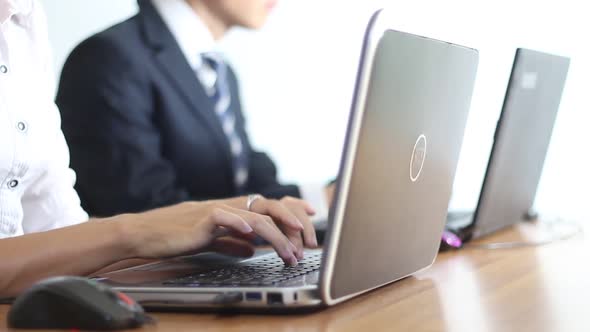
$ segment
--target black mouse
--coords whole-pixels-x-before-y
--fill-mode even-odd
[[[110,330],[134,328],[152,321],[150,317],[146,315],[142,307],[133,300],[124,294],[114,290],[107,286],[85,278],[75,277],[55,277],[37,283],[18,297],[14,302],[8,314],[8,326],[12,328],[39,329],[71,329],[94,330]]]

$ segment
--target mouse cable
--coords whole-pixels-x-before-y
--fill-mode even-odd
[[[549,236],[545,238],[537,240],[525,241],[501,242],[491,243],[469,243],[465,244],[464,248],[491,250],[520,248],[541,246],[568,240],[578,235],[583,233],[583,227],[578,222],[570,221],[566,221],[561,218],[557,218],[551,221],[540,222],[535,226],[541,228],[541,231],[549,231]],[[569,229],[566,231],[557,229],[564,226]]]

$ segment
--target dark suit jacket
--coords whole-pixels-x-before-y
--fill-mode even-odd
[[[300,197],[297,186],[287,186],[277,183],[275,166],[266,154],[253,151],[248,140],[240,104],[237,82],[234,73],[230,71],[232,102],[231,106],[237,116],[236,127],[249,154],[249,179],[245,192],[238,192],[234,184],[230,148],[219,121],[214,113],[213,105],[172,35],[149,0],[139,0],[140,10],[136,16],[90,38],[79,45],[68,58],[62,73],[57,100],[62,116],[62,126],[71,151],[71,164],[78,176],[76,187],[81,198],[83,206],[90,214],[104,216],[118,213],[141,211],[184,201],[229,197],[249,193],[260,193],[268,197],[280,198],[287,195]]]

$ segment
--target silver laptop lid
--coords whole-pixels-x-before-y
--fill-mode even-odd
[[[389,24],[386,10],[375,14],[367,30],[341,166],[337,193],[333,208],[325,248],[320,290],[324,302],[330,305],[412,274],[432,264],[438,250],[443,229],[475,79],[478,61],[477,51],[448,43],[393,30]]]
[[[569,67],[569,58],[519,48],[516,53],[513,67],[503,107],[494,138],[494,142],[472,227],[473,237],[476,238],[521,221],[525,215],[533,205],[538,185],[542,172]]]

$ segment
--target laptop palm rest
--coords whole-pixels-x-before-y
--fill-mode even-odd
[[[246,259],[233,257],[215,253],[204,253],[191,256],[180,257],[133,267],[126,269],[108,273],[98,276],[97,279],[113,286],[136,285],[140,284],[151,285],[159,285],[161,282],[201,271],[205,271],[215,267],[228,265],[232,265],[265,255],[272,252],[269,248],[262,250],[258,250],[254,256]]]

